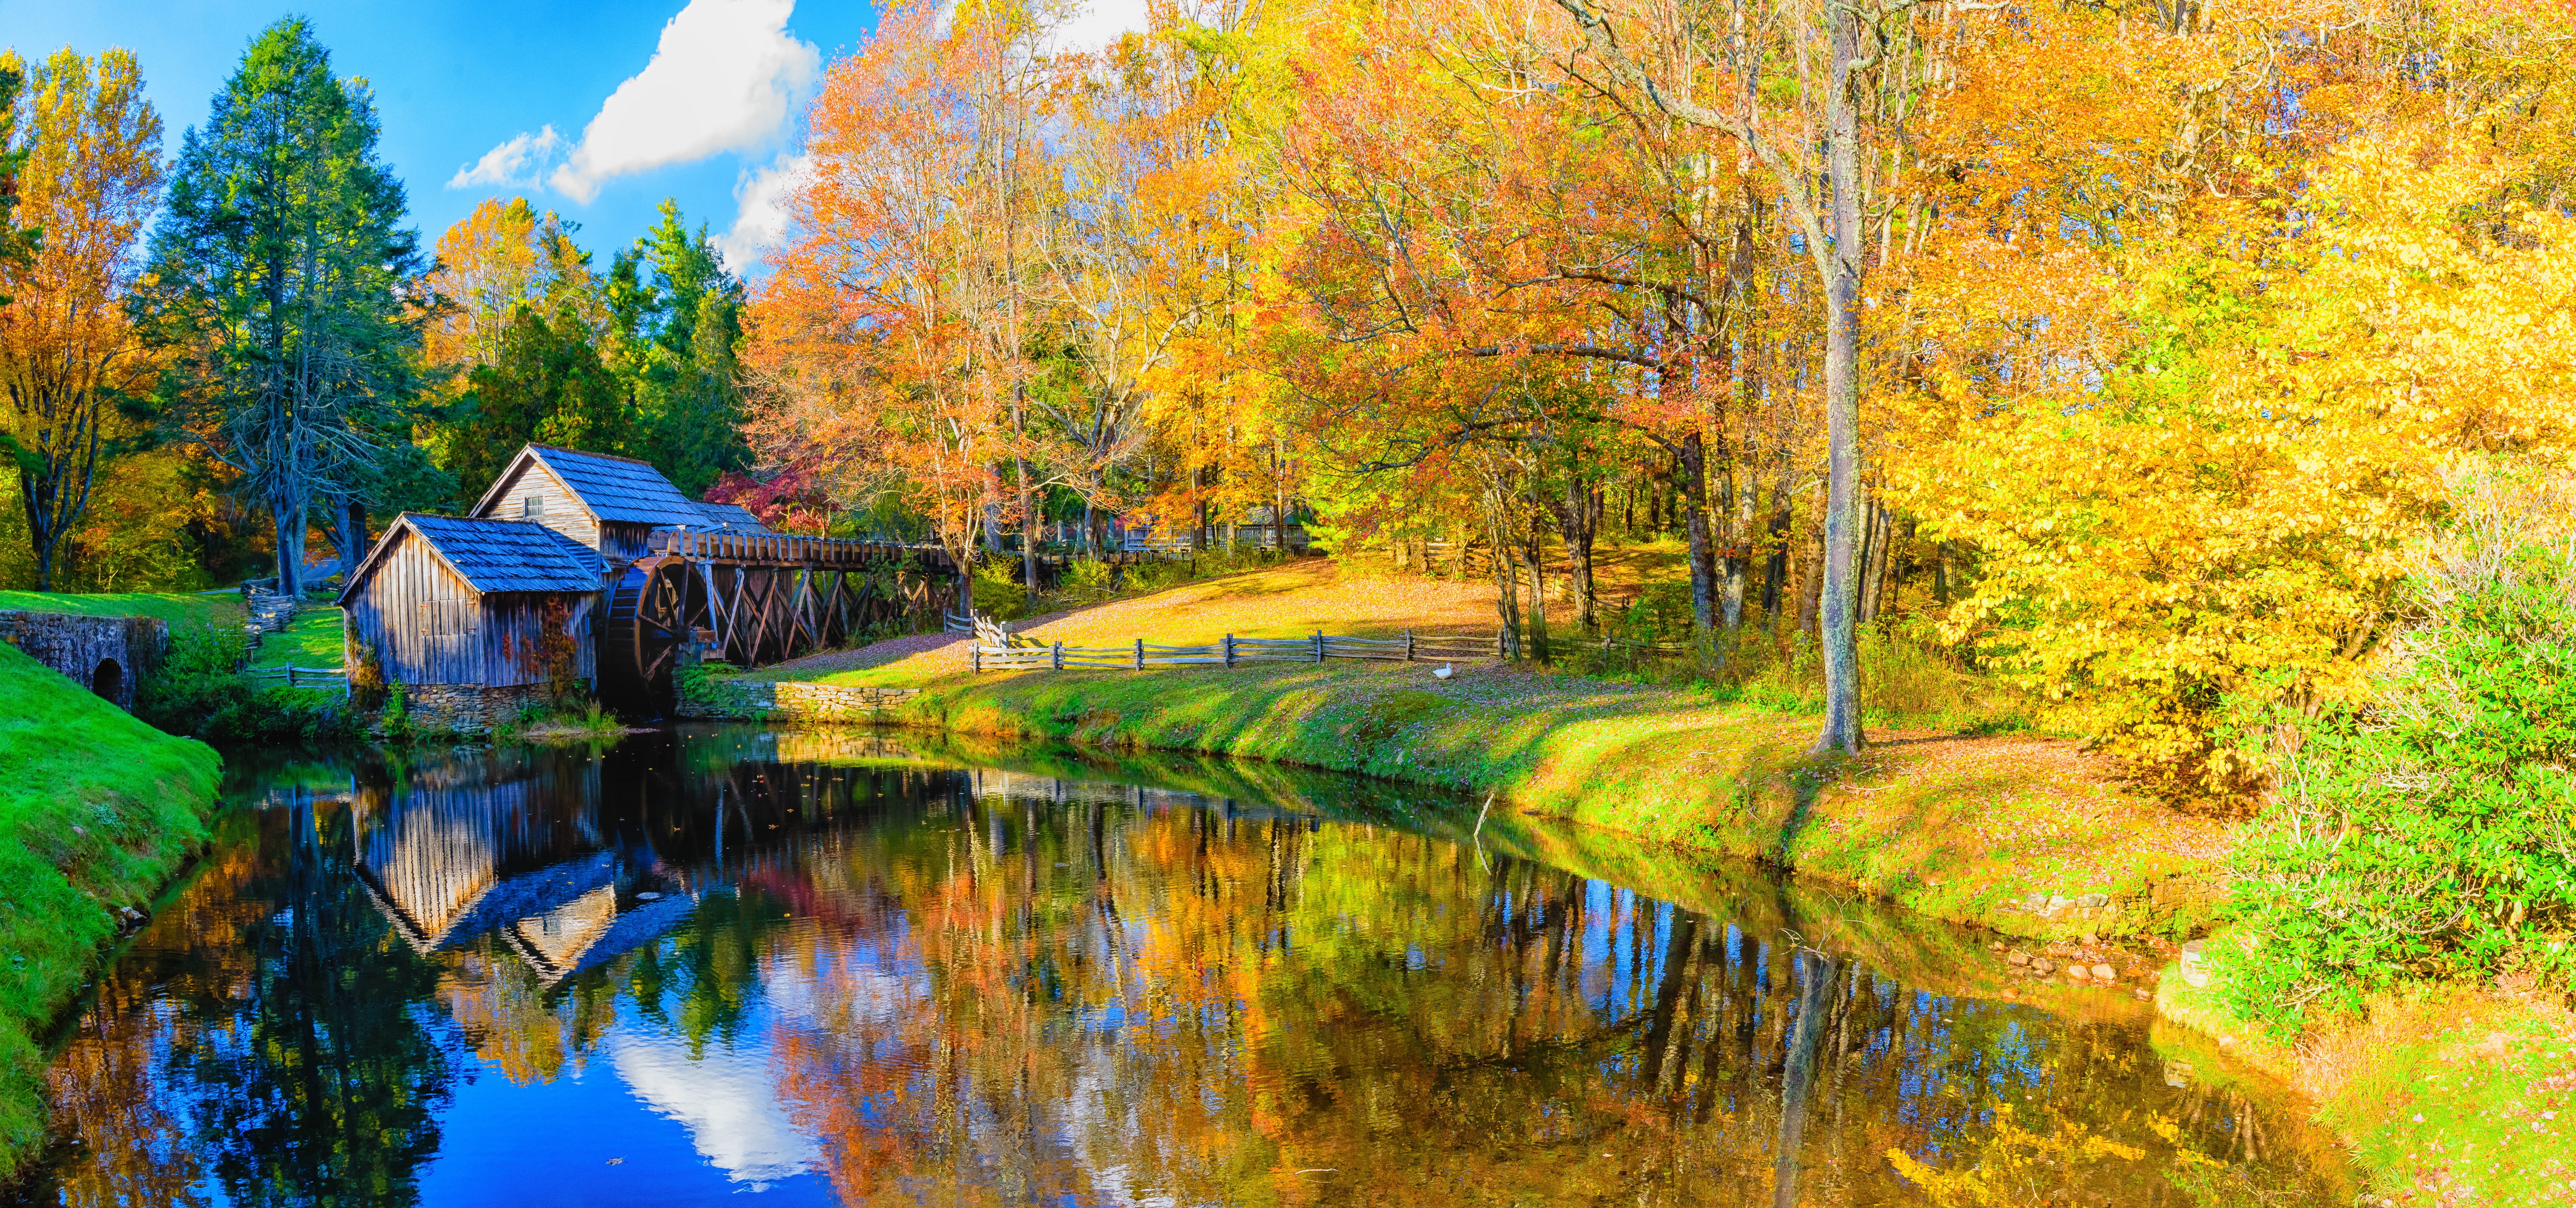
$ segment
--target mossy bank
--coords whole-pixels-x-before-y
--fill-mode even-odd
[[[827,683],[859,688],[900,675],[920,691],[884,703],[878,722],[961,733],[1251,757],[1491,795],[1497,808],[1576,821],[1652,841],[1743,858],[1882,896],[1925,914],[2027,937],[2186,935],[2205,925],[2213,901],[2206,873],[2227,850],[2224,829],[2132,797],[2071,743],[2038,737],[1882,732],[1861,760],[1823,765],[1806,757],[1815,721],[1679,690],[1493,668],[1462,669],[1444,680],[1419,664],[970,676],[891,668],[833,676]]]
[[[212,747],[163,734],[8,646],[0,645],[0,902],[0,948],[10,965],[0,983],[0,1182],[5,1182],[43,1140],[47,1122],[42,1034],[85,987],[107,949],[202,842],[217,788],[220,761]]]

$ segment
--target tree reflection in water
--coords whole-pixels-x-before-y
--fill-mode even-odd
[[[63,1143],[37,1196],[69,1203],[414,1203],[428,1158],[478,1143],[454,1090],[488,1070],[484,1094],[539,1093],[574,1074],[622,1079],[625,1108],[681,1122],[694,1149],[669,1156],[729,1184],[848,1203],[1519,1204],[2312,1203],[2347,1194],[2332,1150],[2290,1115],[2171,1073],[2134,1005],[2099,995],[2041,1010],[1968,973],[1970,944],[1742,873],[1591,878],[1582,851],[1515,822],[1462,846],[1445,809],[1355,782],[1185,765],[1139,771],[1020,756],[1018,773],[929,762],[871,740],[710,730],[591,752],[512,751],[271,775],[262,809],[234,815],[202,871],[107,976],[52,1069]],[[641,1153],[672,1138],[605,1114],[562,1123]],[[651,1155],[588,1177],[605,1195]]]

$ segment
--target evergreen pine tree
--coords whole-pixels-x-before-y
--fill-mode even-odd
[[[417,234],[401,227],[407,206],[404,187],[377,155],[378,121],[364,81],[334,78],[327,53],[300,19],[288,18],[264,30],[215,99],[205,126],[187,131],[172,175],[167,208],[153,235],[137,311],[147,337],[173,354],[161,398],[177,431],[240,474],[239,486],[265,507],[274,526],[280,591],[300,591],[307,510],[316,500],[347,501],[375,467],[411,393],[410,352],[418,337],[418,317],[405,292],[420,270]]]

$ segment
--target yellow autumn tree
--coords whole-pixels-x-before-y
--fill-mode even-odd
[[[1985,575],[1949,619],[1960,635],[1979,638],[2000,669],[2048,702],[2062,724],[2083,731],[2182,795],[2241,790],[2259,769],[2246,752],[2223,741],[2230,710],[2309,706],[2354,695],[2365,660],[2386,630],[2407,543],[2425,533],[2441,507],[2440,467],[2458,453],[2563,460],[2576,406],[2576,221],[2518,199],[2530,164],[2489,150],[2390,137],[2354,142],[2329,158],[2304,209],[2263,259],[2209,256],[2164,266],[2144,277],[2128,348],[2098,382],[2002,402],[1955,369],[1929,391],[1957,406],[1950,434],[1897,466],[1929,528],[1982,549]]]

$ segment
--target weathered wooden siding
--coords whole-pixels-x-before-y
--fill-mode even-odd
[[[397,544],[380,554],[380,565],[361,583],[359,592],[347,601],[346,627],[352,641],[365,641],[377,650],[387,683],[481,684],[484,668],[479,637],[479,606],[475,591],[412,532],[399,529],[387,539]]]
[[[649,541],[655,525],[609,522],[598,526],[601,534],[600,539],[592,543],[613,568],[620,570],[650,553]]]
[[[601,526],[572,492],[538,459],[526,458],[495,498],[490,510],[476,513],[477,518],[535,522],[545,525],[592,549],[602,549]]]
[[[501,593],[479,596],[413,533],[399,529],[391,539],[397,541],[347,604],[347,631],[350,642],[365,641],[377,649],[388,682],[410,684],[470,684],[505,687],[539,682],[543,677],[531,654],[543,634],[546,602],[561,598],[567,605],[567,627],[574,639],[577,673],[584,679],[595,678],[595,640],[591,629],[596,593]]]
[[[539,683],[545,678],[536,654],[544,632],[546,606],[559,599],[567,605],[566,628],[574,641],[576,674],[584,680],[594,679],[596,641],[592,631],[592,613],[596,597],[590,594],[522,593],[493,593],[482,598],[480,631],[484,678],[478,681],[488,686],[505,687]]]

